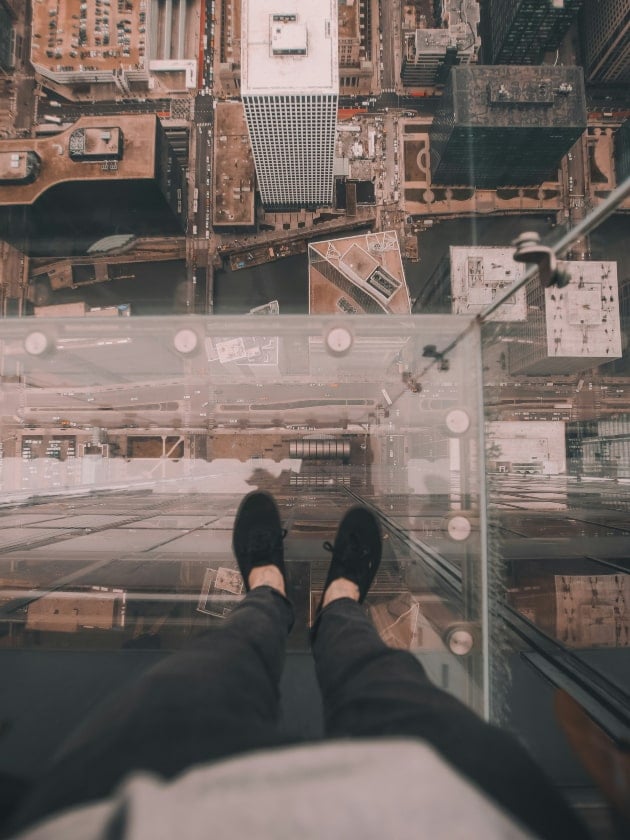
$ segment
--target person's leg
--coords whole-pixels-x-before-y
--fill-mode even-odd
[[[245,585],[248,593],[220,629],[208,631],[140,676],[130,687],[103,703],[66,744],[26,798],[12,823],[17,829],[57,810],[108,796],[125,775],[134,770],[148,770],[169,778],[194,764],[280,743],[277,728],[279,709],[279,683],[284,663],[287,635],[293,623],[293,609],[285,594],[284,567],[263,563],[264,554],[246,569]]]
[[[359,602],[365,596],[355,580],[329,575],[321,609],[312,633],[312,648],[323,699],[326,732],[329,737],[362,737],[403,736],[419,738],[429,743],[455,768],[502,806],[543,837],[554,838],[579,838],[587,836],[580,822],[525,750],[513,737],[482,720],[459,701],[432,684],[418,660],[408,652],[389,648],[383,642]]]

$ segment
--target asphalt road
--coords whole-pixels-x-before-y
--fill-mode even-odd
[[[197,236],[204,236],[210,229],[212,209],[211,205],[212,187],[212,124],[200,123],[195,126],[196,151],[195,158],[195,186],[198,191],[197,206],[197,212],[192,213],[189,231],[194,235],[193,225],[197,226]]]
[[[147,113],[170,112],[170,99],[164,99],[148,100],[144,102],[137,101],[91,102],[73,102],[65,100],[52,90],[44,88],[47,97],[40,97],[38,112],[38,122],[43,122],[44,115],[59,118],[64,122],[74,122],[82,116],[99,116],[113,114],[138,114]],[[57,102],[61,107],[53,106],[51,102]]]
[[[397,4],[395,9],[391,9],[388,1],[385,5],[382,1],[379,3],[380,31],[381,37],[380,42],[381,80],[381,90],[384,92],[395,92],[396,82],[395,51],[395,40],[397,36],[395,28],[399,24],[395,23],[395,18],[397,21]]]

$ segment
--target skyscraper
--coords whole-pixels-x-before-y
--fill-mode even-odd
[[[522,277],[525,271],[524,265],[513,260],[513,250],[504,247],[472,246],[449,246],[452,312],[456,314],[469,315],[479,313],[507,288]],[[525,321],[527,317],[526,294],[523,287],[511,297],[490,316],[491,320],[512,322]]]
[[[15,34],[14,27],[14,23],[10,7],[4,5],[2,0],[0,0],[0,68],[5,72],[13,68],[14,64]]]
[[[545,65],[540,67],[467,65],[453,68],[430,131],[432,180],[435,184],[468,185],[486,189],[508,186],[540,185],[544,181],[556,179],[559,161],[586,129],[587,117],[582,68]]]
[[[476,62],[480,45],[480,39],[477,32],[479,21],[479,6],[477,0],[449,0],[444,5],[444,12],[447,16],[448,26],[439,28],[417,28],[412,31],[407,30],[403,31],[403,50],[401,76],[403,84],[410,87],[442,84],[447,79],[450,66]]]
[[[481,21],[482,55],[483,62],[487,64],[535,64],[541,61],[545,52],[557,48],[580,8],[584,0],[563,0],[562,6],[552,0],[481,0]],[[615,5],[618,0],[611,0]]]
[[[312,207],[332,204],[334,146],[338,96],[337,6],[335,0],[284,0],[242,0],[242,73],[241,90],[253,152],[259,188],[263,204],[268,208]]]
[[[405,314],[410,311],[410,302],[397,234],[394,230],[375,233],[362,233],[346,237],[310,243],[308,251],[309,263],[309,313],[314,314],[329,314],[384,313]]]
[[[186,183],[183,170],[156,116],[147,114],[105,116],[85,116],[58,133],[40,138],[23,138],[0,141],[0,228],[3,238],[30,255],[71,255],[81,252],[96,239],[113,234],[158,235],[179,235],[184,228],[186,216]]]
[[[630,82],[630,0],[586,0],[581,17],[581,27],[583,44],[585,75],[587,80],[597,82]]]
[[[622,183],[626,178],[630,176],[630,119],[626,119],[617,131],[614,138],[615,160],[615,171],[618,184]]]
[[[544,375],[575,373],[620,358],[622,354],[619,307],[619,292],[616,262],[566,261],[560,264],[561,268],[569,273],[571,279],[566,287],[559,289],[555,287],[544,288],[536,278],[527,285],[528,321],[519,329],[518,340],[509,344],[509,368],[511,374]]]

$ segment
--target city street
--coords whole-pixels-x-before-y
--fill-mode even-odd
[[[398,62],[399,50],[398,44],[400,28],[400,9],[398,0],[385,1],[379,0],[380,36],[380,44],[379,57],[381,70],[380,85],[381,93],[394,93],[398,87],[399,66]]]
[[[189,219],[189,235],[208,238],[210,234],[212,207],[212,192],[213,188],[212,175],[213,131],[211,122],[200,122],[196,120],[194,125],[195,129],[195,135],[194,190],[192,212]],[[195,195],[196,197],[196,211],[195,208]]]
[[[71,101],[65,100],[49,88],[42,87],[43,95],[40,96],[37,111],[38,123],[46,123],[45,116],[61,119],[62,123],[73,123],[82,116],[104,116],[110,114],[147,114],[155,113],[170,116],[171,99],[147,99],[143,101],[133,100],[87,102]]]

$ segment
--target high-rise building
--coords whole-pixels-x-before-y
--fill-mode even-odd
[[[0,0],[0,69],[7,71],[13,68],[14,64],[15,38],[15,32],[13,15],[10,6],[3,1],[5,0]]]
[[[309,244],[309,313],[314,314],[328,314],[384,313],[405,314],[410,311],[410,302],[397,234],[394,230],[375,233],[367,233]]]
[[[431,177],[436,184],[466,185],[489,189],[505,186],[539,185],[545,180],[556,180],[559,161],[587,128],[587,115],[582,68],[546,65],[541,67],[468,65],[453,67],[430,132]]]
[[[338,35],[339,81],[340,92],[352,93],[369,93],[374,72],[372,30],[372,13],[370,0],[340,0],[338,7]]]
[[[585,424],[574,424],[574,432],[580,432],[577,436],[580,444],[580,456],[579,469],[585,475],[605,476],[630,479],[630,414],[620,413],[614,416],[589,422]]]
[[[470,246],[450,246],[448,256],[442,259],[424,283],[414,302],[415,311],[426,313],[450,312],[462,315],[476,315],[493,302],[496,297],[522,277],[525,271],[524,263],[515,262],[513,258],[514,250],[507,247],[474,245]],[[526,292],[523,287],[492,314],[491,320],[504,321],[525,321],[527,317]]]
[[[588,81],[621,83],[630,81],[630,0],[585,0],[580,20],[583,47],[585,76]]]
[[[333,168],[338,95],[337,7],[335,0],[306,0],[281,3],[277,0],[242,0],[242,67],[241,88],[262,202],[268,208],[314,207],[333,204]]]
[[[374,36],[374,17],[373,0],[338,0],[338,43],[339,93],[349,95],[370,95],[375,81],[377,42]],[[222,18],[214,50],[220,57],[214,93],[221,92],[225,95],[240,95],[242,42],[241,11],[242,0],[224,0]]]
[[[476,61],[480,45],[480,40],[477,32],[479,20],[479,6],[477,0],[448,0],[444,3],[448,26],[440,28],[417,28],[412,31],[404,32],[401,78],[404,85],[412,87],[431,86],[445,82],[450,67],[457,64],[465,64]]]
[[[79,85],[106,84],[115,85],[121,95],[128,95],[132,84],[142,83],[145,88],[149,78],[146,33],[150,28],[147,23],[147,10],[120,6],[81,3],[77,0],[60,0],[54,4],[33,3],[33,38],[31,44],[31,62],[36,72],[45,79],[60,84],[72,86]]]
[[[487,64],[536,64],[541,62],[545,52],[557,49],[582,4],[583,0],[563,0],[562,4],[555,0],[481,0],[481,15],[482,61]],[[613,5],[618,0],[612,0]]]
[[[626,178],[630,177],[630,119],[627,119],[620,127],[615,134],[614,141],[615,173],[618,184],[622,183]]]
[[[461,246],[449,246],[452,312],[456,314],[473,315],[479,313],[515,282],[523,276],[525,267],[523,263],[514,262],[512,249],[499,247]],[[491,320],[504,321],[526,321],[527,311],[525,289],[521,288],[491,315]]]
[[[512,374],[544,375],[573,373],[621,358],[622,354],[617,266],[615,262],[584,261],[560,262],[560,268],[569,273],[571,280],[564,288],[550,287],[544,288],[536,278],[527,285],[528,322],[519,329],[517,340],[509,344],[509,369]]]
[[[490,473],[512,473],[530,475],[556,475],[566,473],[565,423],[561,421],[539,421],[493,421],[486,424],[488,462],[487,468]]]
[[[184,172],[156,115],[116,115],[112,117],[83,117],[63,131],[44,137],[0,141],[0,227],[4,238],[26,253],[49,255],[71,255],[82,252],[97,239],[114,234],[156,235],[181,234],[186,218],[186,184]]]

